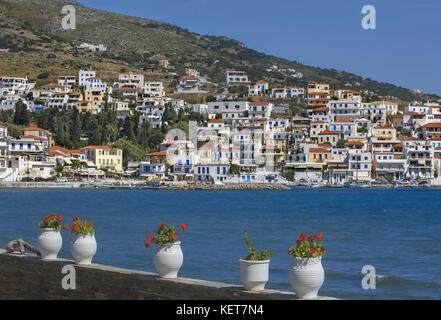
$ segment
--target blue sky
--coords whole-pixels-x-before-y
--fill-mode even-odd
[[[412,89],[419,89],[424,92],[441,94],[441,0],[320,0],[310,1],[288,0],[225,0],[221,1],[207,0],[122,0],[78,0],[83,4],[90,7],[171,23],[201,34],[212,35],[224,35],[240,41],[249,47],[262,52],[313,66],[339,69],[383,82],[388,82]],[[365,31],[361,28],[362,7],[369,4],[375,6],[377,17],[377,29]]]

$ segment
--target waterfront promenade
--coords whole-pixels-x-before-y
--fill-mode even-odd
[[[217,282],[186,278],[168,279],[160,279],[157,274],[145,271],[133,270],[96,264],[88,265],[75,265],[73,260],[59,259],[52,261],[43,261],[35,255],[6,254],[5,250],[0,249],[0,299],[83,299],[91,300],[114,299],[123,300],[127,299],[134,300],[144,299],[155,300],[292,300],[296,299],[295,293],[275,290],[265,290],[257,292],[245,291],[242,286]],[[62,274],[62,268],[67,265],[74,265],[76,278],[76,288],[72,290],[66,290],[62,288],[62,278],[67,274]],[[329,297],[319,297],[312,300],[336,300]]]

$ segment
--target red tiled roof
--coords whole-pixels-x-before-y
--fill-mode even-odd
[[[333,131],[326,130],[321,132],[320,131],[319,135],[338,135],[338,133]]]
[[[395,129],[389,126],[378,126],[373,128],[374,129]]]
[[[424,125],[419,128],[441,128],[441,123],[428,123]]]
[[[422,141],[422,139],[420,139],[413,137],[406,137],[401,140],[406,141]]]
[[[41,140],[46,141],[48,140],[44,137],[39,137],[32,135],[28,135],[23,137],[24,139],[28,139],[30,138],[36,140]]]
[[[68,156],[64,154],[57,151],[52,151],[47,153],[49,154],[48,155],[57,156],[66,157],[64,158],[68,157]]]
[[[113,89],[114,91],[117,90],[123,90],[130,91],[134,91],[138,90],[136,88],[122,87],[121,88],[117,88]]]
[[[212,119],[207,122],[208,123],[222,123],[224,122],[218,119]]]
[[[320,152],[329,153],[332,151],[322,148],[311,148],[310,147],[309,152]]]
[[[59,150],[57,151],[61,151],[65,153],[70,153],[70,150],[67,149],[63,147],[57,146],[52,146],[48,148],[47,149],[47,150],[54,151]]]
[[[166,156],[167,154],[167,152],[155,152],[151,153],[145,155],[147,156]]]
[[[36,127],[28,127],[20,129],[20,131],[46,131],[46,130]]]
[[[113,150],[123,150],[119,148],[113,148],[106,146],[87,146],[82,148],[79,150],[84,149],[96,149]]]
[[[44,85],[41,87],[58,87],[65,88],[65,86],[53,83],[51,83],[49,84]]]
[[[253,105],[267,105],[268,103],[269,102],[261,101],[257,101],[255,102],[251,102],[248,104]]]
[[[349,141],[344,144],[346,145],[350,146],[348,145],[359,146],[363,146],[364,144],[363,142],[357,141]]]

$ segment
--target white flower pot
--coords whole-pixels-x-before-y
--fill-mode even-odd
[[[161,246],[157,245],[156,251],[153,258],[154,265],[161,278],[169,278],[167,279],[177,278],[177,274],[183,263],[183,254],[180,246],[181,242],[177,241],[178,242],[171,243]]]
[[[317,298],[318,292],[323,284],[324,280],[324,270],[322,266],[321,260],[321,256],[313,258],[303,258],[293,257],[293,263],[289,275],[290,282],[295,291],[297,298],[303,298],[308,299]]]
[[[40,230],[41,234],[38,238],[38,247],[40,251],[42,260],[52,260],[57,259],[57,256],[62,246],[62,239],[60,231],[56,231],[52,228],[41,228]]]
[[[97,245],[95,237],[93,234],[88,234],[86,235],[82,234],[77,235],[73,235],[70,248],[72,256],[74,257],[76,264],[91,264],[93,258],[97,250]]]
[[[240,270],[241,280],[246,290],[264,290],[265,285],[268,281],[269,277],[269,266],[270,260],[259,261],[245,260],[240,259]]]

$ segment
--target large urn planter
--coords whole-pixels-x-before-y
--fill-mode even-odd
[[[181,242],[177,241],[178,237],[177,231],[175,226],[167,226],[166,222],[159,224],[157,234],[152,235],[150,234],[146,235],[147,240],[144,247],[149,248],[152,243],[156,243],[156,250],[153,256],[154,265],[161,278],[170,279],[174,279],[178,277],[178,273],[183,263],[183,253],[181,247]],[[178,227],[184,231],[185,231],[187,227],[184,223]]]
[[[269,278],[269,266],[270,260],[257,261],[240,259],[240,274],[241,282],[243,283],[246,290],[258,291],[259,290],[264,290]]]
[[[38,245],[37,245],[39,249],[41,254],[41,258],[44,260],[52,260],[57,259],[58,254],[62,247],[62,238],[59,230],[56,230],[52,228],[41,228],[40,230],[41,234],[38,238]]]
[[[91,264],[93,258],[96,253],[97,249],[97,245],[95,237],[93,234],[74,234],[72,240],[70,247],[71,253],[75,260],[76,264],[80,264],[84,265]]]
[[[321,260],[321,256],[313,258],[305,258],[293,257],[292,267],[289,274],[289,279],[292,286],[296,294],[297,298],[301,298],[310,299],[317,298],[318,292],[323,284],[324,280],[324,270],[322,266]]]
[[[252,247],[248,233],[245,229],[244,231],[244,238],[241,240],[246,243],[248,251],[248,255],[240,259],[240,277],[243,284],[246,290],[255,291],[264,290],[269,278],[269,267],[270,259],[274,254],[274,252],[267,250],[263,250],[259,251],[255,248]]]
[[[157,245],[153,258],[154,265],[161,278],[173,279],[178,277],[178,273],[183,263],[183,254],[180,246],[181,242],[177,241],[178,242],[169,243],[162,245]]]

